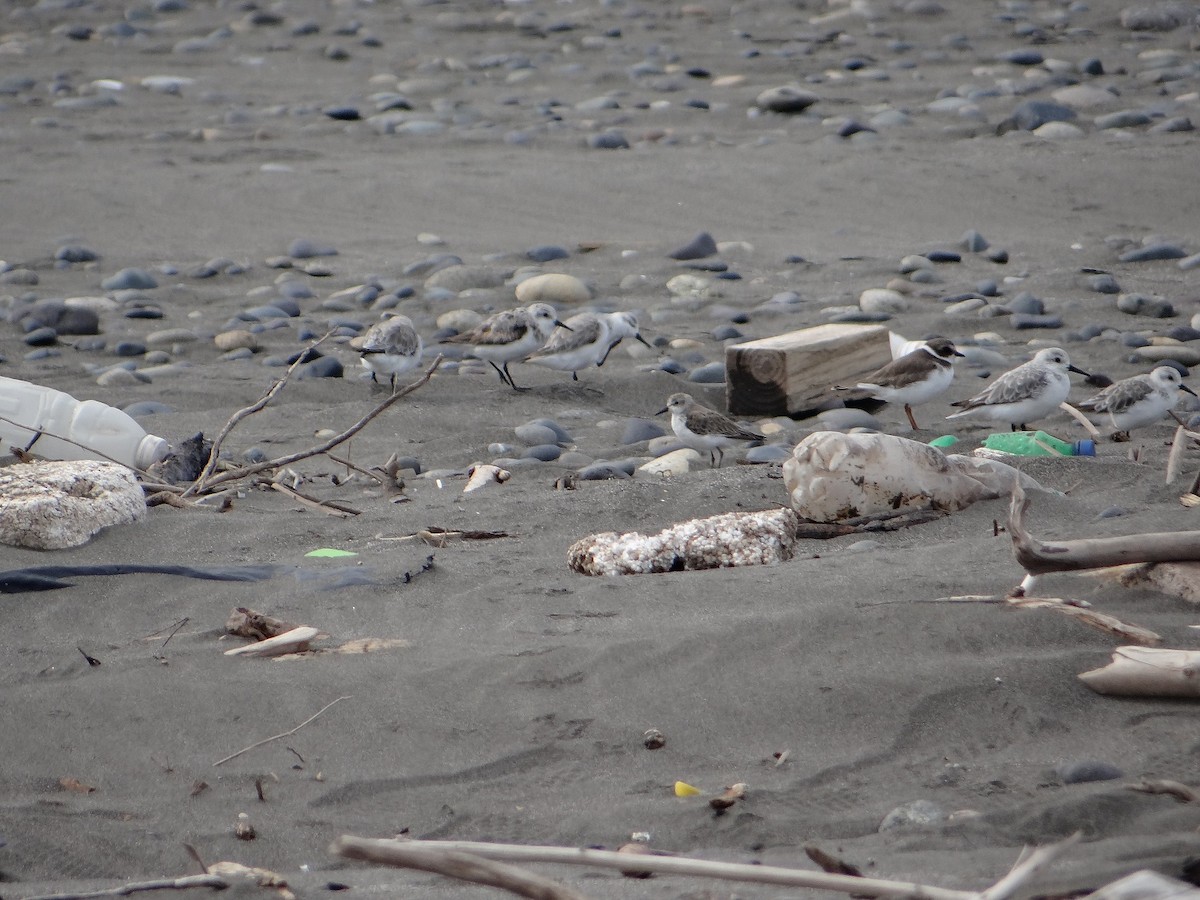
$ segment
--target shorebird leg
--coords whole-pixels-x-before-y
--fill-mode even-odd
[[[524,392],[530,389],[526,387],[518,387],[513,379],[508,369],[508,364],[506,361],[503,368],[504,375],[507,377],[507,382],[515,392]]]
[[[910,423],[914,431],[919,430],[919,428],[917,424],[910,405],[906,403],[904,405],[904,409]]]
[[[489,359],[489,364],[495,369],[502,383],[512,387],[510,378],[506,374],[504,370],[503,370]]]
[[[720,468],[723,462],[723,449],[718,446],[710,454],[713,458],[716,468]]]

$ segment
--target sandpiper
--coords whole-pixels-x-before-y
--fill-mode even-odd
[[[1150,372],[1121,380],[1111,385],[1092,397],[1078,404],[1079,410],[1106,418],[1116,430],[1112,438],[1116,441],[1128,440],[1131,429],[1156,423],[1178,403],[1180,390],[1196,396],[1195,392],[1182,382],[1180,372],[1171,366],[1158,366]]]
[[[519,392],[527,389],[516,386],[508,369],[509,362],[523,359],[543,345],[556,326],[565,328],[552,307],[545,303],[534,303],[527,307],[506,310],[492,316],[471,330],[448,338],[445,342],[471,344],[474,355],[489,362],[497,372],[502,382]]]
[[[1069,371],[1090,377],[1087,373],[1071,364],[1067,353],[1059,347],[1040,349],[1031,360],[1001,375],[982,392],[971,398],[950,404],[963,410],[946,417],[951,419],[969,415],[977,415],[995,422],[1009,423],[1013,431],[1026,430],[1025,423],[1043,418],[1060,405],[1068,396],[1070,389]]]
[[[671,412],[672,430],[684,445],[699,452],[708,452],[713,466],[719,467],[723,458],[723,448],[745,441],[762,441],[763,435],[747,430],[720,412],[702,405],[687,393],[675,393],[668,398],[666,406],[655,415]]]
[[[362,365],[370,371],[372,381],[377,382],[376,375],[387,375],[394,391],[396,377],[416,367],[420,362],[423,350],[423,340],[410,319],[403,315],[395,315],[370,327],[364,335],[359,346]]]

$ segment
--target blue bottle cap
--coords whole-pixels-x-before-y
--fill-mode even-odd
[[[1074,455],[1079,456],[1096,456],[1095,442],[1091,438],[1074,442]]]

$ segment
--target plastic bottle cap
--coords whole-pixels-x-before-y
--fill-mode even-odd
[[[1080,456],[1096,456],[1096,451],[1095,442],[1089,438],[1075,442],[1075,455]]]
[[[169,451],[169,444],[164,438],[148,434],[140,441],[136,451],[134,463],[137,468],[144,469],[165,458]]]

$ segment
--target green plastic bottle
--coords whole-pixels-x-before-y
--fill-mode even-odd
[[[1034,432],[1024,431],[989,435],[983,442],[983,447],[1016,455],[1049,457],[1058,456],[1095,456],[1095,445],[1093,440],[1083,440],[1072,442],[1062,440],[1039,430]]]

